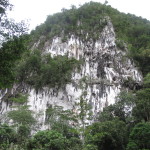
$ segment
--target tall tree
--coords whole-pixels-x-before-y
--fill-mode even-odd
[[[133,109],[133,114],[139,122],[140,121],[150,121],[150,74],[146,74],[148,75],[144,78],[144,88],[138,91],[137,94],[135,102],[135,107]]]
[[[2,44],[2,47],[0,49],[0,89],[2,88],[6,88],[12,85],[14,81],[15,77],[14,74],[15,76],[14,68],[16,63],[20,58],[21,60],[21,56],[26,49],[26,45],[25,42],[26,37],[25,36],[23,37],[19,37],[21,38],[15,37],[13,39],[6,42]]]
[[[9,86],[13,83],[14,79],[14,74],[13,70],[15,63],[20,57],[23,51],[25,50],[24,37],[18,38],[21,35],[27,32],[27,27],[23,21],[19,23],[14,23],[16,22],[12,19],[8,19],[6,12],[7,10],[11,10],[12,6],[13,8],[12,4],[9,3],[9,0],[0,0],[0,89],[3,88],[5,88]]]
[[[130,134],[130,137],[129,142],[127,148],[127,150],[149,150],[150,148],[150,123],[148,122],[146,123],[140,123],[135,126]]]
[[[127,131],[125,123],[121,121],[117,120],[113,120],[113,121],[98,122],[94,123],[86,129],[85,144],[87,148],[87,149],[96,150],[125,150],[126,145],[127,141]]]

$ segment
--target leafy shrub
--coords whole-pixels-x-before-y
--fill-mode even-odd
[[[26,59],[22,60],[16,69],[16,76],[19,82],[24,82],[32,86],[36,89],[41,89],[41,88],[46,86],[49,87],[56,87],[54,86],[60,87],[71,81],[72,73],[73,69],[78,66],[79,66],[80,62],[73,58],[69,58],[66,56],[57,56],[53,58],[52,58],[50,54],[42,55],[40,51],[38,50],[36,50],[32,52],[28,54],[27,53]]]
[[[3,150],[7,149],[11,143],[15,143],[16,141],[16,133],[12,128],[5,124],[0,124],[0,149]]]
[[[109,25],[107,20],[110,20],[113,24],[117,39],[116,43],[119,48],[125,49],[124,42],[130,50],[130,55],[136,60],[139,67],[141,68],[144,75],[149,72],[149,65],[150,60],[149,55],[143,55],[143,51],[150,49],[150,32],[149,34],[150,28],[150,22],[147,20],[140,17],[136,17],[135,15],[122,13],[108,5],[103,5],[100,3],[94,2],[86,3],[77,9],[76,7],[73,7],[69,10],[63,9],[61,13],[57,13],[53,15],[48,16],[44,24],[38,26],[35,30],[31,32],[31,36],[34,42],[38,40],[41,35],[43,35],[46,37],[45,40],[52,40],[56,36],[61,36],[64,43],[70,35],[74,35],[79,38],[82,42],[86,43],[88,41],[92,41],[94,42],[100,38],[102,31],[106,25]]]
[[[28,95],[24,95],[20,93],[16,95],[15,96],[10,98],[10,101],[21,104],[23,104],[27,102]]]
[[[10,111],[9,113],[8,111],[8,117],[14,121],[14,123],[20,124],[23,125],[21,124],[26,125],[30,125],[30,126],[36,123],[36,121],[32,115],[32,111],[28,109],[28,106],[20,106],[18,109]]]
[[[14,39],[8,41],[3,43],[2,46],[1,48],[0,46],[0,88],[6,88],[12,86],[12,85],[15,81],[14,69],[15,67],[16,62],[21,59],[22,54],[26,51],[26,44],[28,37],[26,36],[19,37],[21,38],[14,37]]]
[[[126,126],[124,122],[117,120],[112,120],[112,121],[98,122],[94,123],[86,129],[86,135],[85,142],[87,146],[85,147],[90,147],[90,149],[97,150],[125,150],[126,143],[127,141]]]
[[[150,149],[150,139],[149,141],[150,137],[150,123],[148,122],[146,123],[140,123],[135,126],[130,134],[130,138],[127,148],[127,150],[137,150],[137,149],[139,150],[148,149],[146,150]]]
[[[56,131],[51,130],[51,131],[49,130],[45,130],[47,131],[40,131],[35,135],[34,136],[29,145],[31,149],[32,146],[32,149],[36,149],[49,150],[65,150],[65,137],[62,137],[64,136]]]

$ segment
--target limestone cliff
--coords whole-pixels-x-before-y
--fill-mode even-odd
[[[51,53],[52,56],[63,55],[68,55],[68,57],[73,57],[79,60],[83,60],[80,70],[76,69],[72,74],[72,81],[63,88],[58,89],[54,88],[50,88],[45,87],[44,89],[37,92],[32,88],[25,85],[23,87],[19,87],[19,85],[14,85],[13,89],[7,89],[1,92],[1,102],[0,113],[3,114],[8,111],[12,109],[11,106],[15,104],[9,102],[4,98],[10,93],[12,94],[19,89],[23,92],[29,93],[28,101],[28,105],[30,105],[30,109],[37,113],[43,114],[39,116],[38,119],[41,124],[41,127],[44,127],[44,125],[46,114],[46,110],[50,105],[54,105],[63,106],[64,109],[73,109],[76,113],[76,102],[79,102],[82,96],[86,102],[92,106],[93,120],[98,112],[102,110],[106,106],[115,103],[115,97],[119,94],[121,90],[126,89],[133,88],[138,88],[142,81],[142,76],[138,69],[135,65],[132,59],[127,58],[127,49],[124,44],[124,49],[121,49],[116,46],[116,41],[117,41],[112,23],[111,23],[110,19],[107,19],[107,24],[99,34],[98,40],[94,41],[90,39],[85,42],[81,41],[80,38],[72,34],[69,39],[62,43],[62,38],[61,36],[53,38],[52,42],[48,41],[44,43],[43,53]],[[40,38],[38,42],[34,43],[33,48],[36,48],[40,42]]]

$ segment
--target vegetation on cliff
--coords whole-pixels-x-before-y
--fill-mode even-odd
[[[46,124],[50,126],[50,130],[42,131],[36,131],[36,127],[38,124],[32,111],[31,112],[26,104],[27,100],[27,96],[21,94],[17,94],[13,97],[9,98],[10,102],[15,102],[17,104],[16,108],[8,113],[7,118],[13,120],[12,126],[6,124],[0,123],[0,149],[5,150],[47,150],[119,150],[146,150],[150,149],[150,73],[150,23],[148,20],[129,14],[120,13],[120,12],[110,6],[99,4],[101,3],[89,2],[77,9],[74,5],[70,10],[63,9],[61,13],[58,13],[48,17],[44,24],[40,25],[29,35],[24,35],[17,38],[17,34],[12,35],[10,31],[6,36],[2,30],[0,34],[5,40],[0,48],[0,89],[10,87],[15,83],[25,83],[33,87],[38,90],[44,87],[61,87],[67,83],[70,82],[73,69],[79,66],[80,62],[73,58],[69,58],[66,56],[57,56],[52,58],[50,54],[42,54],[41,50],[47,40],[52,40],[54,36],[59,36],[62,38],[62,42],[66,42],[71,35],[75,35],[80,40],[85,43],[91,39],[94,43],[99,37],[101,32],[110,19],[113,23],[117,39],[116,41],[117,47],[123,49],[125,42],[129,50],[129,56],[135,60],[145,76],[143,86],[139,91],[121,92],[116,99],[116,103],[105,108],[98,116],[95,123],[86,127],[84,125],[84,119],[87,114],[88,106],[82,97],[80,103],[80,112],[78,117],[72,110],[65,111],[61,108],[55,107],[49,107],[46,112]],[[11,6],[7,0],[4,0],[5,3],[0,3],[0,14],[2,20],[6,8]],[[30,50],[32,45],[39,40],[41,36],[45,36],[41,40],[37,50]],[[37,132],[35,135],[31,135],[31,130]],[[0,24],[4,28],[9,28],[4,24]],[[23,103],[25,106],[18,106],[18,103]],[[83,122],[83,126],[80,126],[80,122]]]
[[[109,5],[103,5],[99,3],[94,2],[90,2],[85,4],[77,9],[75,6],[72,6],[72,9],[66,10],[68,9],[63,9],[61,13],[57,13],[53,15],[48,16],[46,20],[42,25],[38,26],[35,30],[31,32],[31,36],[34,42],[38,40],[41,35],[44,35],[43,41],[41,41],[41,47],[43,47],[44,41],[53,39],[53,37],[58,36],[62,37],[64,43],[72,34],[79,38],[82,42],[86,43],[87,41],[91,40],[95,42],[101,36],[100,34],[103,29],[108,22],[108,15],[113,25],[115,30],[116,36],[117,41],[116,42],[119,47],[123,48],[125,42],[129,50],[129,55],[135,60],[145,76],[148,73],[150,69],[148,64],[150,63],[150,56],[149,58],[150,52],[150,21],[134,15],[130,14],[121,13],[117,10],[113,8]]]
[[[38,125],[33,117],[33,112],[28,110],[28,106],[19,107],[18,110],[13,110],[8,113],[8,117],[14,121],[13,126],[9,126],[5,124],[0,124],[0,149],[16,149],[33,150],[38,149],[42,150],[46,149],[69,150],[137,150],[150,149],[150,145],[149,141],[150,135],[150,98],[149,93],[150,84],[149,86],[150,81],[149,74],[145,79],[144,84],[145,88],[142,89],[133,94],[134,93],[121,92],[116,99],[116,103],[105,108],[99,115],[96,120],[96,122],[88,126],[81,126],[82,117],[85,117],[86,110],[79,110],[79,114],[75,114],[73,110],[63,110],[63,108],[58,106],[53,107],[49,107],[46,112],[46,123],[49,127],[49,130],[41,131],[37,131],[36,128]],[[31,136],[31,130],[38,132],[33,136]],[[82,132],[82,138],[80,137]]]
[[[48,54],[42,55],[42,52],[39,50],[35,50],[24,54],[21,60],[16,67],[16,79],[18,83],[23,82],[35,88],[36,90],[41,89],[44,87],[55,87],[59,88],[71,81],[71,77],[73,69],[79,67],[80,62],[73,58],[69,58],[66,56],[55,56],[53,59],[50,54]]]
[[[15,37],[8,41],[4,43],[0,49],[0,67],[1,72],[0,77],[0,88],[7,87],[13,84],[16,80],[15,73],[15,67],[17,63],[18,65],[18,60],[26,60],[22,56],[24,52],[28,51],[33,45],[33,43],[40,42],[37,48],[38,49],[42,50],[46,41],[50,41],[57,36],[61,36],[62,42],[66,42],[71,35],[75,35],[80,40],[85,43],[91,40],[94,42],[101,36],[101,32],[105,26],[108,22],[108,15],[113,25],[115,30],[116,36],[116,43],[119,48],[124,48],[124,44],[125,42],[129,50],[129,56],[135,60],[142,71],[144,76],[149,72],[150,54],[150,22],[147,20],[140,17],[136,17],[135,15],[121,13],[117,10],[108,5],[103,5],[99,3],[94,2],[90,2],[85,4],[78,9],[74,6],[69,10],[63,9],[61,13],[57,13],[53,15],[48,16],[45,22],[32,31],[30,35],[26,35],[22,36],[18,39],[14,33]],[[28,56],[23,55],[27,58]],[[21,28],[20,26],[17,28]],[[17,33],[18,31],[14,32]]]

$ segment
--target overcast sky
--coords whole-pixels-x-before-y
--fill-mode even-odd
[[[78,7],[78,6],[90,1],[92,0],[11,0],[10,1],[10,3],[14,5],[13,12],[12,10],[9,14],[9,17],[13,18],[17,21],[24,20],[28,20],[30,25],[30,30],[35,28],[38,25],[42,23],[46,20],[47,15],[53,14],[57,12],[60,12],[62,8],[70,8],[71,5],[74,5]],[[108,4],[122,12],[134,14],[138,16],[142,16],[142,17],[147,19],[150,20],[150,0],[108,0]],[[106,1],[104,0],[93,0],[94,1],[103,3]]]

